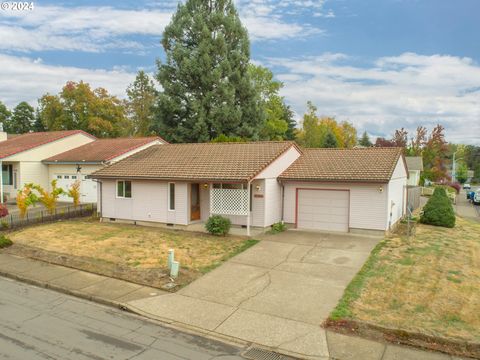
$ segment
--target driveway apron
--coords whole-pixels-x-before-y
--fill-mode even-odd
[[[320,326],[341,297],[345,288],[367,259],[370,252],[380,239],[376,237],[356,236],[348,234],[329,234],[291,230],[275,235],[264,235],[260,243],[228,261],[221,266],[176,293],[132,301],[128,304],[132,309],[172,323],[179,323],[202,331],[230,337],[268,347],[284,353],[315,359],[328,358],[328,352],[325,332]]]

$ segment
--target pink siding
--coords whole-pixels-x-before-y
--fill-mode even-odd
[[[354,229],[383,230],[387,230],[387,203],[388,197],[386,184],[382,186],[383,192],[379,191],[380,185],[376,184],[366,184],[324,183],[316,182],[312,183],[308,182],[294,182],[285,184],[284,205],[284,221],[288,223],[295,223],[296,196],[296,188],[303,188],[333,189],[342,190],[350,190],[349,228]]]

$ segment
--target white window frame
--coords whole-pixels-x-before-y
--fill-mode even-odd
[[[121,199],[129,199],[133,198],[133,186],[131,181],[129,180],[116,180],[116,185],[115,190],[116,198]],[[131,192],[130,197],[126,197],[125,194],[125,184],[126,182],[130,182]],[[121,181],[122,182],[124,183],[123,188],[123,196],[119,196],[118,193],[118,185]]]
[[[176,207],[176,183],[172,182],[170,182],[169,181],[167,190],[168,192],[168,197],[167,195],[168,201],[168,211],[174,212]],[[173,210],[171,207],[171,185],[173,185],[174,198],[173,201]]]

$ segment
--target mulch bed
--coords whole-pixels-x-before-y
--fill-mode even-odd
[[[427,335],[404,330],[387,328],[359,321],[351,320],[337,320],[327,319],[322,326],[327,329],[347,335],[352,335],[366,338],[378,341],[383,341],[399,345],[405,345],[413,347],[441,352],[456,356],[469,357],[475,359],[480,359],[480,343],[475,343]]]
[[[12,246],[2,250],[3,252],[15,255],[43,261],[49,263],[68,267],[88,272],[102,275],[156,288],[161,288],[165,285],[171,282],[167,268],[154,268],[144,269],[125,266],[111,263],[98,259],[80,256],[75,256],[67,254],[44,250],[39,248],[14,243]],[[162,290],[176,291],[202,275],[197,272],[186,269],[181,269],[178,278],[174,280],[177,285],[175,288]]]

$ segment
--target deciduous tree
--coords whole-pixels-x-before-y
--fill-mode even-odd
[[[154,108],[157,96],[157,90],[156,90],[153,82],[147,74],[143,70],[138,72],[134,81],[127,89],[127,97],[128,95],[127,106],[128,116],[132,124],[133,129],[133,134],[140,136],[143,136],[151,134],[151,128],[153,124]]]
[[[109,94],[106,89],[100,88],[92,90],[87,82],[68,82],[63,88],[61,92],[57,95],[46,94],[39,101],[39,108],[40,118],[46,129],[50,130],[68,130],[79,129],[90,133],[98,137],[115,137],[127,135],[128,128],[128,122],[125,107],[122,101],[116,97]]]

